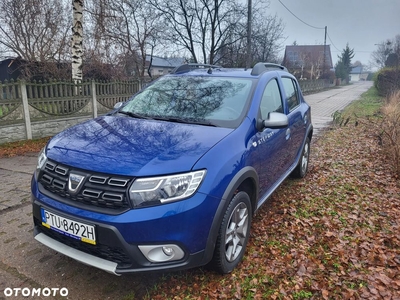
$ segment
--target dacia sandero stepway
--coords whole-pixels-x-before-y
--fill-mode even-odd
[[[304,177],[307,171],[313,129],[310,108],[304,99],[297,81],[283,66],[259,62],[251,69],[233,69],[210,65],[188,64],[176,68],[173,72],[158,79],[107,114],[72,127],[54,136],[39,154],[37,168],[33,175],[31,188],[35,239],[58,252],[84,263],[118,275],[131,272],[176,270],[208,265],[221,273],[229,273],[241,262],[249,239],[252,217],[273,192],[289,175]]]

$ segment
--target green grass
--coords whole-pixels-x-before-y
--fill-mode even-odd
[[[293,299],[310,299],[313,295],[312,293],[307,291],[301,290],[301,291],[293,293]]]
[[[335,122],[336,123],[342,126],[347,125],[349,122],[354,124],[358,119],[365,119],[379,114],[380,109],[383,104],[384,98],[378,95],[377,89],[373,86],[367,91],[361,95],[360,99],[354,101],[349,105],[341,112],[337,111],[332,116]]]
[[[345,113],[349,115],[355,115],[359,117],[363,117],[370,116],[378,112],[383,103],[384,98],[378,95],[377,89],[373,86],[366,92],[362,94],[359,100],[353,102],[346,108]]]

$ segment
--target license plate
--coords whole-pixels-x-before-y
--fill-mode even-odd
[[[41,211],[42,225],[57,232],[69,237],[79,240],[83,242],[91,244],[96,245],[95,227],[94,226],[75,221],[58,215],[54,213],[42,208]]]

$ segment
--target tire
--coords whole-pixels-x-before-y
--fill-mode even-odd
[[[307,172],[309,163],[310,147],[310,140],[307,136],[304,146],[302,150],[301,157],[298,164],[291,174],[293,178],[304,178]]]
[[[213,257],[210,263],[210,267],[222,274],[230,273],[241,261],[245,252],[250,233],[251,222],[252,218],[252,209],[249,195],[245,191],[241,191],[235,195],[229,204],[222,221],[219,230]]]

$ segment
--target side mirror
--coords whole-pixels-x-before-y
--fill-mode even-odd
[[[287,127],[289,124],[288,116],[282,113],[275,112],[271,112],[270,114],[269,112],[269,118],[265,120],[262,121],[263,127],[266,128],[274,129],[283,128]]]

